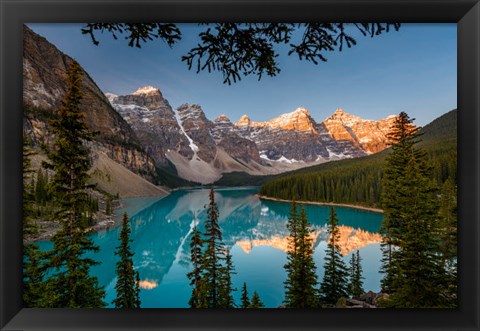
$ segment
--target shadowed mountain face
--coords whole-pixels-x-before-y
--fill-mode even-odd
[[[56,116],[56,112],[61,105],[62,100],[65,96],[67,87],[66,82],[68,67],[72,64],[73,59],[64,54],[42,37],[36,34],[27,27],[24,28],[23,71],[23,100],[25,107],[26,122],[25,127],[30,134],[34,142],[43,142],[50,143],[53,138],[49,129],[48,120]],[[90,76],[82,69],[81,74],[82,80],[80,88],[83,96],[80,104],[80,108],[84,116],[83,118],[89,129],[96,133],[91,149],[95,153],[103,153],[113,160],[134,172],[152,181],[155,179],[155,166],[153,160],[143,150],[134,130],[128,124],[112,107],[108,100]]]
[[[163,96],[159,90],[150,86],[146,86],[137,90],[131,94],[123,96],[117,96],[110,93],[106,94],[111,103],[118,112],[130,125],[137,135],[141,143],[149,154],[154,158],[157,163],[162,164],[166,163],[168,152],[173,151],[187,158],[193,157],[193,152],[189,145],[189,141],[183,133],[177,119],[177,114]]]

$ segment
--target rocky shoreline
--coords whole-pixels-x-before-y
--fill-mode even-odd
[[[336,203],[318,202],[310,201],[297,201],[298,203],[303,204],[316,205],[331,206],[335,206],[356,209],[363,210],[376,213],[383,213],[385,212],[381,209],[356,205],[355,205]],[[275,198],[258,194],[256,194],[257,197],[262,200],[267,200],[281,202],[288,202],[290,203],[294,200],[290,200]]]
[[[87,231],[91,231],[96,232],[113,228],[121,224],[121,220],[125,207],[122,203],[122,199],[115,199],[111,201],[112,207],[112,212],[109,216],[103,212],[105,201],[101,200],[99,201],[103,209],[96,213],[95,220],[95,224],[87,228]],[[27,242],[41,241],[50,240],[53,235],[58,231],[60,227],[58,223],[45,221],[37,221],[37,225],[40,229],[40,233],[36,236],[25,240]],[[161,199],[168,195],[151,196],[139,197],[133,197],[136,198],[156,198]],[[141,209],[145,208],[148,204],[142,205]],[[136,211],[136,209],[133,209],[128,212]]]
[[[372,291],[369,291],[358,297],[348,298],[341,302],[339,301],[336,306],[336,308],[382,308],[382,301],[389,300],[389,295],[385,293],[380,292],[376,293]]]
[[[95,224],[87,228],[87,232],[88,231],[98,232],[97,231],[109,229],[118,225],[121,223],[121,219],[115,214],[115,210],[121,209],[122,207],[120,200],[112,200],[112,207],[113,211],[109,216],[102,211],[98,211],[95,216]],[[28,242],[43,241],[50,240],[55,233],[60,229],[60,225],[56,222],[50,221],[37,221],[37,225],[39,228],[39,234],[31,238],[27,238],[23,241]]]

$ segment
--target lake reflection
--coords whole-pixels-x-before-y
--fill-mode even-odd
[[[125,210],[130,213],[135,267],[139,270],[142,308],[187,307],[191,291],[186,273],[190,271],[189,248],[190,235],[195,219],[202,231],[206,216],[206,206],[208,202],[209,189],[197,189],[193,190],[179,190],[156,202],[152,198],[124,200]],[[238,303],[243,282],[247,282],[250,294],[256,290],[267,307],[278,307],[283,301],[283,283],[286,278],[283,266],[286,262],[287,236],[286,222],[290,211],[290,204],[271,201],[261,201],[255,196],[257,188],[229,188],[216,190],[216,200],[220,214],[219,221],[222,230],[224,243],[231,248],[232,257],[237,274],[233,276],[233,282],[238,291],[234,293]],[[381,252],[379,247],[380,237],[378,233],[383,215],[355,209],[336,207],[337,216],[340,221],[341,251],[347,263],[351,253],[359,248],[364,271],[364,284],[365,290],[379,291],[381,276],[379,272]],[[96,260],[103,262],[99,265],[91,269],[107,292],[106,302],[111,303],[115,296],[115,268],[116,258],[113,253],[118,243],[119,228],[93,234],[94,242],[100,246],[100,252],[92,255]],[[313,224],[314,255],[319,281],[323,275],[323,266],[327,241],[326,225],[329,214],[330,207],[306,205],[305,209],[310,223]],[[41,248],[46,249],[52,245],[48,242],[41,242]],[[144,210],[137,206],[147,206]]]

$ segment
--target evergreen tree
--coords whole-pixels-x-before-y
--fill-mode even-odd
[[[28,241],[39,232],[33,217],[33,206],[35,199],[32,183],[33,173],[34,172],[31,166],[30,157],[34,154],[29,145],[30,141],[27,135],[24,134],[23,139],[23,199],[22,203],[23,221],[23,238],[24,242],[23,249],[23,299],[24,307],[37,307],[42,306],[41,302],[44,294],[44,269],[42,265],[42,255],[38,246],[35,243]]]
[[[350,275],[349,294],[353,297],[358,297],[364,294],[363,283],[362,279],[364,279],[362,275],[363,270],[361,264],[361,259],[358,249],[355,254],[353,252],[350,262]]]
[[[298,235],[298,230],[299,216],[297,210],[297,205],[295,200],[293,200],[291,206],[290,214],[287,223],[287,228],[289,231],[288,244],[287,259],[287,263],[283,266],[287,274],[287,279],[284,283],[285,287],[285,298],[284,302],[287,307],[295,307],[296,299],[299,295],[296,289],[299,287],[298,282],[297,270],[299,269],[299,261],[297,253],[298,247],[298,243],[297,239]]]
[[[225,254],[225,266],[223,267],[223,271],[220,289],[219,291],[220,303],[220,308],[234,308],[236,307],[232,293],[237,290],[233,288],[232,283],[231,276],[236,273],[232,261],[232,257],[228,248]]]
[[[89,177],[87,173],[90,167],[89,150],[83,143],[91,140],[91,134],[83,121],[83,116],[79,108],[82,95],[80,89],[82,79],[80,65],[74,61],[68,70],[67,93],[58,112],[58,118],[51,121],[52,130],[56,137],[53,150],[45,150],[50,162],[44,162],[43,166],[54,171],[54,175],[50,181],[50,185],[57,207],[54,214],[54,219],[60,224],[61,228],[52,238],[54,245],[53,249],[49,254],[49,265],[52,275],[49,279],[49,289],[54,292],[48,294],[50,299],[48,303],[49,307],[103,307],[104,290],[99,286],[97,278],[90,275],[90,267],[99,263],[85,256],[86,252],[95,252],[99,249],[88,236],[86,229],[85,214],[81,211],[87,199],[87,181]]]
[[[404,208],[403,215],[402,234],[398,242],[397,261],[397,272],[392,278],[395,291],[391,294],[389,305],[393,307],[417,308],[426,307],[441,307],[445,303],[442,294],[444,287],[442,283],[445,281],[441,263],[441,257],[438,253],[438,239],[434,236],[438,232],[436,228],[437,217],[436,213],[438,209],[435,190],[431,186],[430,180],[422,175],[422,164],[413,159],[406,168],[405,179],[411,184],[406,187],[399,188],[399,193],[407,195],[408,208]]]
[[[250,301],[250,306],[249,304],[248,308],[264,308],[264,305],[259,296],[259,295],[255,290]]]
[[[386,305],[392,307],[418,308],[423,307],[441,307],[445,305],[446,299],[444,293],[446,279],[439,252],[438,205],[437,190],[431,178],[431,168],[428,164],[425,152],[415,147],[417,141],[418,134],[407,114],[401,113],[395,123],[390,135],[393,143],[392,152],[387,158],[385,163],[384,190],[382,195],[385,214],[382,226],[384,237],[383,246],[384,250],[383,271],[386,275],[382,283],[384,290],[391,294]]]
[[[311,234],[311,230],[303,205],[299,216],[297,213],[295,201],[293,202],[291,212],[287,226],[290,231],[289,242],[289,249],[287,253],[287,263],[284,267],[287,272],[287,279],[284,284],[286,292],[285,297],[285,305],[290,308],[310,308],[318,306],[317,290],[315,287],[317,286],[316,267],[313,260],[313,244]]]
[[[393,285],[395,276],[398,272],[397,260],[399,241],[402,234],[402,212],[406,202],[401,199],[397,191],[399,187],[406,185],[405,180],[405,171],[410,159],[415,155],[421,152],[413,147],[418,141],[418,129],[413,125],[413,121],[406,113],[402,112],[396,119],[390,131],[387,135],[388,143],[391,147],[392,153],[385,159],[384,176],[382,180],[382,204],[384,211],[384,218],[380,232],[382,235],[382,271],[385,275],[382,281],[382,290],[388,292],[392,292],[396,290]]]
[[[111,198],[107,198],[105,206],[105,214],[107,215],[111,215],[112,211],[111,202]]]
[[[43,255],[38,246],[33,243],[25,243],[23,249],[23,305],[27,308],[36,308],[44,306],[45,285],[45,272]]]
[[[133,257],[134,253],[131,252],[130,244],[132,241],[130,238],[130,227],[127,213],[123,213],[122,226],[119,239],[121,243],[117,246],[115,254],[121,258],[116,264],[116,271],[118,278],[115,287],[117,295],[113,302],[116,308],[139,308],[140,306],[138,281],[139,277],[138,273],[134,269]]]
[[[354,285],[353,284],[355,277],[356,271],[355,273],[356,263],[356,257],[355,253],[353,253],[350,260],[349,267],[349,288],[348,286],[350,296],[354,296],[353,293],[353,289]]]
[[[248,308],[250,304],[250,300],[248,296],[248,292],[246,282],[244,282],[243,285],[242,289],[241,302],[241,308]]]
[[[201,267],[203,274],[202,278],[206,293],[208,305],[209,308],[217,308],[221,306],[222,300],[220,297],[222,282],[225,278],[225,270],[224,266],[225,256],[225,248],[222,239],[222,234],[218,222],[219,212],[215,200],[215,196],[214,187],[212,186],[210,191],[209,198],[210,202],[207,211],[207,219],[205,225],[205,232],[203,242],[206,246],[202,258],[202,263]]]
[[[22,165],[23,172],[22,201],[23,223],[23,235],[25,240],[25,237],[35,235],[38,231],[37,226],[32,217],[33,213],[33,205],[35,198],[32,186],[33,170],[31,164],[30,157],[35,154],[30,147],[30,141],[28,136],[25,133],[23,136],[23,167]]]
[[[140,293],[140,278],[138,270],[135,274],[136,274],[135,281],[135,287],[134,291],[135,293],[135,297],[134,306],[138,308],[140,308],[141,304]]]
[[[235,304],[233,299],[232,292],[236,290],[232,288],[231,275],[235,273],[230,253],[223,243],[221,230],[218,223],[219,212],[215,200],[215,196],[214,187],[212,186],[210,191],[209,198],[210,201],[207,210],[207,219],[205,223],[205,232],[202,239],[195,223],[192,238],[190,243],[191,253],[190,255],[193,268],[187,275],[193,288],[189,304],[191,308],[234,308]]]
[[[194,221],[194,227],[192,231],[192,235],[190,243],[190,248],[191,254],[190,254],[193,270],[187,274],[187,275],[190,280],[190,285],[193,286],[191,297],[189,301],[190,308],[200,308],[202,305],[202,300],[200,288],[202,283],[202,272],[201,267],[203,263],[202,256],[202,247],[203,243],[201,238],[201,234],[197,227],[196,218]]]
[[[442,189],[441,202],[439,213],[440,217],[440,222],[439,227],[441,263],[443,271],[445,269],[446,284],[447,284],[444,290],[444,295],[446,300],[446,304],[450,307],[457,307],[457,292],[458,288],[457,281],[457,201],[457,189],[454,181],[452,178],[448,178],[445,182]]]
[[[197,307],[195,308],[210,308],[209,304],[210,305],[208,297],[207,289],[207,285],[204,279],[202,278],[198,285],[198,294]]]
[[[300,265],[299,282],[301,285],[301,290],[302,296],[299,302],[299,308],[312,308],[318,306],[318,299],[317,295],[318,289],[316,288],[318,284],[316,272],[316,267],[313,258],[313,242],[311,226],[309,222],[303,205],[302,204],[300,215],[300,220],[298,236],[298,256],[300,260],[299,267]]]
[[[340,248],[338,242],[340,236],[338,226],[338,220],[334,208],[331,208],[328,223],[328,230],[329,238],[325,258],[326,262],[324,267],[325,271],[320,289],[322,301],[329,304],[334,304],[342,297],[346,297],[348,292],[347,278],[348,272],[344,262],[340,253]]]
[[[41,168],[39,168],[36,176],[37,178],[35,186],[35,201],[39,204],[43,206],[45,206],[46,202],[48,198],[47,188],[48,180],[44,174]]]
[[[455,182],[450,176],[445,182],[442,188],[440,207],[439,211],[440,221],[439,227],[440,233],[440,251],[442,255],[442,263],[447,269],[447,264],[457,257],[457,203],[457,190]]]

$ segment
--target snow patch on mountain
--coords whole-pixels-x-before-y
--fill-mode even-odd
[[[114,103],[114,97],[110,102],[115,110],[122,116],[127,123],[132,124],[132,119],[137,118],[144,123],[150,122],[150,118],[155,114],[147,108],[142,106],[140,106],[133,104],[118,104]]]
[[[346,155],[343,153],[336,153],[329,148],[327,146],[326,148],[329,154],[329,158],[332,159],[340,159],[351,158],[351,155]]]
[[[135,95],[147,95],[159,93],[159,91],[158,89],[153,87],[154,86],[147,85],[149,86],[145,86],[138,89],[136,91],[131,94]]]
[[[194,153],[194,156],[192,160],[197,158],[197,152],[199,151],[199,147],[197,146],[186,132],[183,126],[181,117],[177,109],[173,109],[175,116],[177,122],[179,126],[181,131],[187,139],[189,142],[189,146]]]
[[[278,160],[275,161],[282,162],[290,164],[299,162],[303,162],[304,161],[299,161],[295,159],[289,159],[282,155]]]
[[[259,152],[260,158],[264,159],[268,161],[272,161],[271,158],[270,160],[266,154],[268,152],[264,150]]]
[[[293,158],[291,159],[289,159],[282,155],[280,158],[275,160],[271,159],[266,155],[267,151],[261,151],[260,154],[260,158],[261,158],[268,161],[275,162],[280,162],[290,164],[302,162],[303,163],[305,162],[301,160],[297,160]]]

